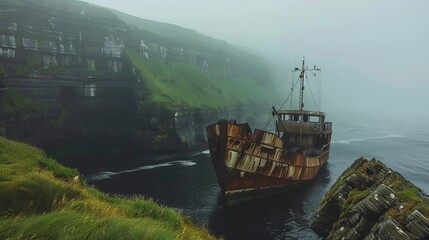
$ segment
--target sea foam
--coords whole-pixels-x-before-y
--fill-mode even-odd
[[[126,173],[138,172],[139,171],[146,170],[150,170],[163,167],[173,167],[171,166],[189,167],[198,164],[194,162],[189,160],[180,160],[178,161],[173,161],[165,163],[150,165],[142,166],[132,169],[125,170],[116,172],[108,171],[102,171],[88,177],[87,179],[90,181],[96,181],[110,178],[115,175]]]

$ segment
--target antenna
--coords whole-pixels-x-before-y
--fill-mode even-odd
[[[300,83],[299,108],[300,111],[303,111],[304,107],[304,94],[305,84],[306,72],[309,71],[315,76],[316,76],[316,72],[321,71],[321,69],[316,67],[316,65],[314,65],[313,69],[309,69],[305,64],[305,57],[303,57],[301,69],[295,68],[293,71],[293,72],[300,71],[299,79]]]

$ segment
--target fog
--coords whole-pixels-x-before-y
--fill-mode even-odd
[[[88,0],[88,2],[119,10],[138,17],[174,24],[195,30],[206,35],[252,50],[265,57],[271,64],[278,80],[285,83],[285,91],[290,88],[290,70],[298,65],[304,55],[310,66],[316,65],[322,69],[322,102],[323,110],[335,112],[354,112],[408,114],[429,115],[428,72],[429,66],[429,13],[429,2],[424,0],[402,1],[393,0],[371,1],[351,1],[331,0],[327,1],[301,0],[240,1],[234,0],[199,1],[195,0],[176,1],[172,0]]]

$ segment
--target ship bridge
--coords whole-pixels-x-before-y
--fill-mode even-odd
[[[298,134],[316,134],[327,133],[332,131],[332,123],[323,121],[325,120],[326,113],[317,111],[295,110],[279,110],[277,113],[279,118],[276,122],[276,132],[284,132]]]

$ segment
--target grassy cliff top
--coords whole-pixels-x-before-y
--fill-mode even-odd
[[[181,27],[177,25],[150,20],[137,17],[115,10],[111,9],[112,13],[116,15],[120,20],[124,21],[128,25],[137,27],[141,29],[149,31],[160,36],[179,41],[183,41],[187,42],[191,44],[196,44],[201,45],[207,47],[226,47],[226,42],[219,40],[214,39],[210,37],[204,35],[194,30]]]
[[[273,101],[275,89],[258,82],[248,76],[236,74],[235,78],[229,77],[226,74],[218,79],[215,79],[200,68],[194,65],[186,63],[180,64],[173,66],[163,63],[157,60],[147,60],[140,58],[136,52],[131,49],[127,49],[126,54],[137,71],[138,76],[143,80],[150,93],[147,104],[163,103],[169,105],[180,103],[193,107],[202,108],[218,108],[232,106],[259,104],[271,104]]]
[[[195,227],[188,219],[173,209],[162,207],[150,200],[135,196],[127,198],[107,195],[87,185],[79,179],[77,170],[64,167],[49,157],[40,149],[5,139],[0,137],[0,239],[7,239],[163,239],[213,239],[205,230]]]

